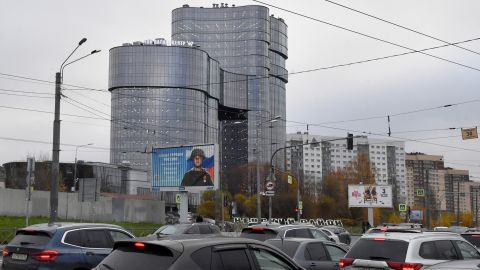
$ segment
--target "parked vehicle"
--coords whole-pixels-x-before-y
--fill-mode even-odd
[[[336,235],[337,235],[341,243],[350,244],[351,242],[351,235],[345,228],[337,226],[324,226],[320,228],[323,228],[331,231]]]
[[[278,226],[258,225],[252,226],[242,229],[240,237],[248,238],[263,241],[274,238],[301,238],[318,239],[322,240],[335,242],[335,240],[326,235],[326,234],[314,226],[306,224],[304,225],[286,225]]]
[[[215,225],[208,222],[201,223],[195,223],[167,225],[162,226],[156,231],[149,236],[155,236],[158,238],[163,238],[172,236],[183,235],[199,235],[214,234],[218,235],[221,233],[219,227]]]
[[[280,239],[276,238],[274,239],[270,239],[264,242],[278,248],[300,265],[309,270],[332,270],[339,269],[339,260],[344,257],[347,251],[345,248],[329,241],[324,241],[313,239],[302,239],[294,238]]]
[[[134,237],[131,233],[119,226],[106,224],[57,223],[51,226],[44,224],[33,225],[17,231],[16,235],[6,246],[3,251],[3,270],[40,269],[44,270],[51,269],[67,270],[90,269],[99,264],[112,250],[115,241],[130,239]]]
[[[425,268],[425,270],[450,270],[454,269],[457,270],[476,270],[480,269],[480,260],[460,260],[462,261],[456,260],[458,261],[451,261],[434,265],[429,267]]]
[[[335,241],[333,242],[340,243],[341,243],[339,236],[338,236],[332,231],[326,228],[320,227],[319,230],[323,232],[329,237]]]
[[[282,270],[297,270],[304,269],[282,252],[271,246],[255,240],[240,238],[208,238],[204,239],[160,240],[139,241],[133,240],[116,242],[113,252],[94,269],[97,270],[149,270],[153,269],[162,270],[168,269],[171,270],[184,269],[193,270],[205,270],[209,269],[222,270],[265,270],[269,269]]]
[[[468,227],[460,226],[451,226],[447,229],[449,229],[449,231],[460,234],[463,233],[464,233],[469,229]]]
[[[476,248],[457,234],[453,233],[423,232],[419,231],[417,232],[398,232],[376,233],[362,236],[352,247],[340,262],[340,267],[348,269],[368,268],[372,270],[377,269],[397,269],[395,270],[407,269],[418,270],[425,266],[429,266],[451,260],[476,259],[480,259],[480,253]]]

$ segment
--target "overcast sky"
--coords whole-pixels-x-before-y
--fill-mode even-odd
[[[40,1],[2,0],[0,6],[0,72],[52,81],[59,66],[83,36],[89,39],[75,54],[78,58],[97,48],[103,51],[67,68],[64,77],[64,83],[106,90],[108,81],[108,50],[123,43],[160,37],[171,39],[171,10],[185,4],[208,7],[217,2],[192,0],[188,1],[139,0],[133,1],[106,0],[100,1],[89,0],[75,1],[47,0]],[[413,54],[395,58],[304,74],[292,75],[287,86],[287,120],[294,121],[320,123],[392,114],[472,100],[480,98],[480,72],[420,54]],[[289,48],[288,71],[293,72],[369,59],[409,51],[270,7],[270,12],[285,19],[288,26]],[[444,155],[448,165],[461,169],[470,169],[473,176],[480,176],[480,147],[478,140],[462,141],[458,130],[422,132],[418,130],[443,129],[454,127],[470,127],[479,125],[480,102],[472,102],[448,108],[392,117],[392,136],[410,139],[427,139],[428,143],[406,142],[406,150]],[[408,0],[396,1],[374,0],[337,0],[338,2],[450,42],[457,42],[480,37],[479,0]],[[0,108],[0,164],[14,160],[24,160],[27,155],[51,155],[53,114],[39,113]],[[264,0],[278,6],[418,50],[444,44],[440,42],[403,30],[321,0],[310,1]],[[94,148],[82,148],[78,155],[81,160],[109,162],[109,121],[62,116],[61,143],[76,145],[92,143]],[[53,111],[53,99],[6,95],[19,93],[0,91],[0,105],[48,111]],[[110,94],[105,92],[83,91],[64,91],[65,95],[109,114]],[[433,55],[480,69],[480,55],[453,47],[428,51]],[[54,93],[54,85],[27,82],[0,75],[0,89]],[[363,121],[325,124],[332,127],[386,134],[388,130],[386,118]],[[344,136],[346,131],[310,126],[311,134]],[[62,146],[61,161],[73,161],[75,153],[73,146]],[[66,103],[62,103],[62,114],[91,115]],[[307,126],[288,122],[288,132],[305,131]],[[480,53],[480,40],[460,45]],[[7,138],[42,141],[47,144],[5,140]],[[243,0],[228,3],[238,5],[251,5],[257,3]],[[440,145],[458,147],[449,148]]]

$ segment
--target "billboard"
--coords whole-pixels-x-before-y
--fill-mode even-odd
[[[389,208],[393,208],[392,201],[392,187],[388,185],[348,185],[348,201],[349,207],[356,207]]]
[[[152,151],[152,188],[167,191],[191,191],[191,192],[216,189],[219,180],[218,173],[218,146],[215,144],[209,144],[207,145],[200,145],[184,146],[164,148],[154,148]]]

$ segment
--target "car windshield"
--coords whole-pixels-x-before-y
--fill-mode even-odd
[[[396,240],[392,240],[380,238],[376,239],[359,239],[348,252],[345,256],[347,258],[358,259],[373,260],[390,261],[401,262],[405,262],[406,255],[408,247],[408,242],[404,241]]]
[[[168,235],[177,235],[182,234],[185,230],[187,228],[191,226],[192,225],[166,225],[164,226],[163,226],[156,231],[155,234]]]
[[[169,249],[161,246],[145,246],[140,248],[125,246],[116,249],[108,256],[105,258],[97,268],[100,270],[129,270],[133,269],[138,270],[148,270],[152,269],[161,270],[168,269],[173,263],[178,255],[173,252]]]
[[[244,228],[241,233],[241,237],[246,238],[253,239],[261,241],[263,241],[274,238],[277,236],[277,232],[271,229],[258,227],[254,227],[252,228]]]
[[[51,238],[47,233],[38,231],[19,231],[15,237],[10,241],[9,245],[19,245],[23,246],[32,245],[45,245],[49,242]]]
[[[469,242],[478,248],[480,247],[480,233],[478,234],[462,234],[461,236]]]

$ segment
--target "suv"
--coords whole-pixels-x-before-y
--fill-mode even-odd
[[[469,232],[468,231],[466,232],[461,234],[461,238],[462,237],[469,242],[478,248],[480,248],[480,232],[476,231],[477,232],[473,231]]]
[[[300,239],[293,238],[289,239],[270,239],[264,242],[278,248],[284,252],[296,262],[307,269],[335,270],[339,268],[339,261],[346,254],[347,250],[343,247],[334,243],[313,239]]]
[[[272,226],[267,226],[263,225],[252,226],[242,229],[240,237],[258,240],[263,241],[274,238],[301,238],[318,239],[322,240],[335,242],[335,240],[326,235],[326,234],[314,226],[306,224],[308,225],[292,225]]]
[[[113,252],[94,269],[99,270],[149,270],[153,269],[160,270],[175,270],[179,269],[200,270],[263,270],[267,269],[286,270],[299,270],[303,268],[297,264],[282,252],[275,248],[255,240],[238,238],[219,238],[190,239],[170,240],[131,240],[116,242]]]
[[[106,224],[86,224],[64,223],[57,223],[51,226],[44,224],[33,225],[17,231],[15,236],[6,246],[3,251],[3,261],[2,265],[4,270],[14,269],[18,270],[23,269],[73,269],[77,270],[84,269],[90,269],[102,261],[111,251],[115,241],[133,238],[133,235],[119,226]]]
[[[340,267],[350,269],[367,268],[372,270],[377,269],[394,269],[398,270],[407,269],[418,270],[424,266],[428,266],[451,260],[474,259],[480,259],[480,252],[473,246],[458,235],[453,233],[423,232],[420,231],[416,232],[406,231],[404,232],[391,232],[370,234],[362,236],[352,247],[340,262]]]
[[[162,226],[151,235],[149,236],[155,236],[158,238],[162,238],[174,236],[185,235],[218,235],[221,233],[219,227],[207,222],[202,223],[182,224],[168,225]]]

